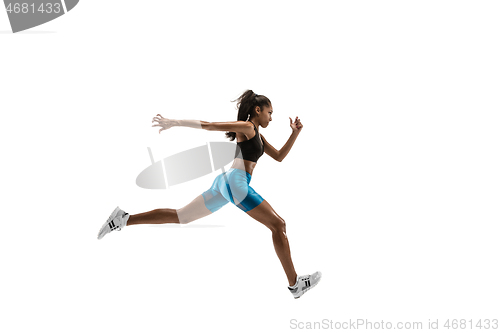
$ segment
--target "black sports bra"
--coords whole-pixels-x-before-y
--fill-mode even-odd
[[[256,162],[263,155],[264,151],[264,144],[260,137],[258,130],[252,121],[256,133],[251,139],[237,143],[236,156],[237,157],[254,162]]]

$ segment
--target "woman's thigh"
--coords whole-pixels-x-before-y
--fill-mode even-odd
[[[244,171],[236,169],[232,169],[227,179],[224,187],[221,186],[221,194],[228,200],[229,200],[244,212],[250,211],[259,205],[264,200],[249,184],[251,176]]]
[[[277,214],[269,203],[264,199],[259,205],[252,209],[246,212],[250,216],[256,220],[260,222],[273,231],[278,230],[285,227],[285,221]]]
[[[183,224],[188,223],[209,215],[213,212],[206,207],[205,202],[203,195],[198,195],[195,199],[185,206],[181,208],[176,211],[179,219],[179,223]]]

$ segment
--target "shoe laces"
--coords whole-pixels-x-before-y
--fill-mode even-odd
[[[300,277],[300,281],[304,281],[308,279],[310,279],[310,275],[305,275]]]

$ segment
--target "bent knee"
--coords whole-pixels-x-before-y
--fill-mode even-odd
[[[191,222],[195,220],[196,219],[194,215],[190,211],[185,209],[185,207],[176,210],[176,215],[177,213],[179,223],[182,224],[186,224]]]
[[[286,225],[285,221],[281,218],[279,217],[277,217],[271,221],[269,228],[270,228],[272,232],[286,233]]]

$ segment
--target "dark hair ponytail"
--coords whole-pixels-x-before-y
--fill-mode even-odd
[[[271,102],[267,97],[263,95],[259,95],[255,94],[252,90],[246,90],[239,98],[231,102],[237,101],[237,106],[238,112],[237,121],[246,121],[250,118],[256,115],[255,109],[258,105],[262,110],[264,106],[271,107]],[[236,137],[236,132],[226,132],[225,134],[228,139],[229,137],[232,142]]]

